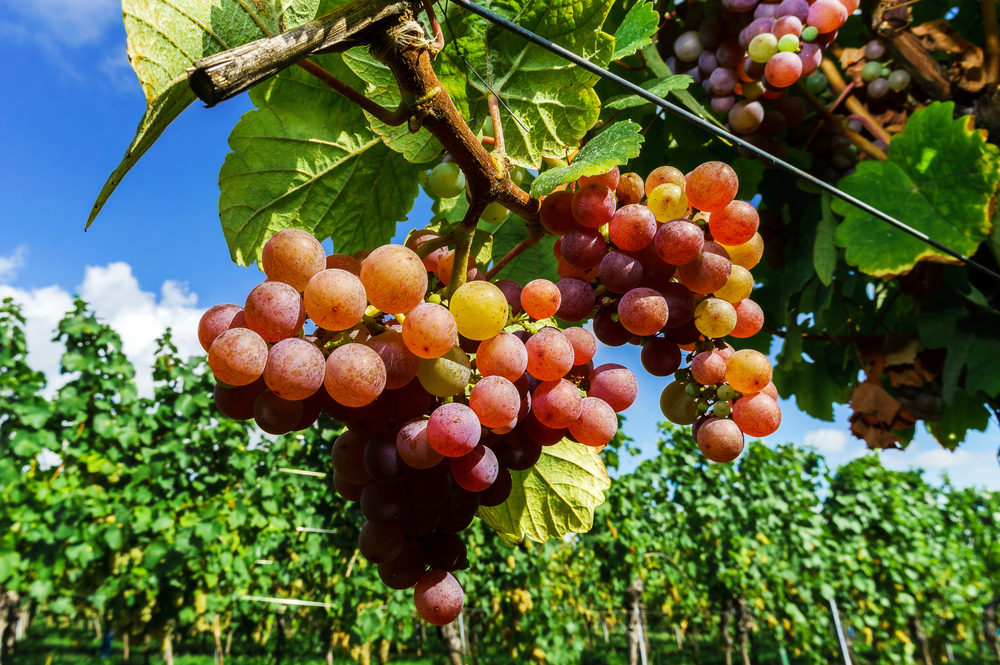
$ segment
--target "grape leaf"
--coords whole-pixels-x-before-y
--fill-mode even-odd
[[[992,230],[991,207],[1000,181],[1000,149],[986,142],[983,133],[973,129],[971,116],[953,119],[954,102],[937,102],[915,112],[909,119],[903,132],[895,137],[889,147],[887,162],[865,161],[859,164],[857,170],[839,181],[840,188],[963,254],[971,256]],[[921,260],[955,262],[952,258],[841,200],[835,200],[832,209],[844,217],[835,234],[837,244],[845,248],[847,262],[872,276],[885,277],[907,273]]]
[[[598,120],[601,102],[593,88],[598,77],[533,44],[457,7],[453,7],[447,16],[453,36],[437,59],[436,67],[443,84],[465,117],[480,119],[489,116],[487,98],[492,90],[503,103],[501,108],[507,155],[515,165],[538,169],[546,157],[564,157]],[[493,11],[602,67],[609,63],[614,51],[614,38],[601,30],[612,4],[611,0],[580,3],[573,0],[495,0],[482,3]]]
[[[574,181],[582,176],[601,174],[620,164],[624,164],[630,159],[638,156],[643,139],[639,125],[630,121],[623,121],[611,125],[593,138],[581,149],[570,165],[555,167],[541,173],[532,183],[530,193],[536,197],[549,193],[561,184]]]
[[[642,88],[660,97],[665,97],[670,91],[686,89],[691,83],[693,79],[684,73],[661,78],[652,79],[641,84]],[[621,110],[638,107],[652,103],[638,95],[633,94],[614,97],[605,104],[606,109]]]
[[[610,488],[611,482],[599,455],[595,449],[564,439],[555,445],[545,447],[537,464],[527,471],[512,471],[513,484],[510,496],[504,503],[494,507],[480,507],[478,514],[485,523],[505,536],[518,540],[527,539],[539,542],[562,537],[571,532],[580,533],[588,531],[592,527],[595,508],[605,501],[604,490]]]
[[[93,206],[87,222],[90,226],[122,179],[159,137],[169,124],[196,99],[188,84],[186,71],[196,60],[302,24],[316,16],[320,0],[271,0],[264,2],[206,2],[202,0],[122,0],[129,60],[138,77],[146,98],[147,107],[124,157],[105,182]],[[327,0],[322,9],[329,10],[344,2],[331,3]]]
[[[391,239],[397,221],[404,220],[418,193],[417,174],[402,155],[387,148],[378,134],[372,131],[360,109],[298,68],[290,68],[252,89],[249,96],[257,109],[244,115],[228,139],[233,151],[228,155],[220,173],[220,218],[234,260],[243,266],[259,258],[265,240],[280,229],[292,227],[304,229],[321,238],[332,237],[336,252],[351,253],[361,248],[377,246]],[[349,85],[360,83],[337,54],[314,59]]]
[[[824,191],[821,195],[821,217],[817,227],[813,248],[813,261],[817,276],[824,286],[830,286],[836,265],[836,250],[834,244],[834,238],[836,223],[832,216],[830,208],[830,196]]]
[[[641,0],[632,6],[614,34],[615,40],[615,48],[612,59],[616,60],[631,55],[650,43],[650,39],[656,32],[659,22],[659,16],[652,2],[643,2]]]

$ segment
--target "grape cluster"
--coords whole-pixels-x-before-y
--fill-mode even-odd
[[[243,307],[229,303],[209,309],[199,323],[199,336],[216,379],[215,400],[221,412],[229,417],[254,420],[264,432],[280,434],[310,426],[322,411],[348,426],[332,449],[333,485],[341,497],[358,502],[366,520],[359,537],[359,548],[389,588],[413,589],[417,613],[433,624],[450,623],[462,609],[464,594],[452,572],[467,566],[466,548],[458,534],[470,524],[479,506],[495,506],[505,501],[512,487],[511,471],[529,470],[539,459],[543,448],[567,438],[594,447],[606,445],[618,431],[617,413],[633,403],[638,388],[634,374],[619,365],[592,365],[597,344],[593,334],[581,327],[562,330],[544,323],[556,314],[566,320],[583,320],[596,304],[593,288],[579,280],[535,280],[522,287],[513,281],[488,282],[472,261],[467,267],[467,281],[442,300],[453,273],[455,254],[434,231],[412,233],[405,246],[391,244],[354,256],[326,255],[319,241],[304,231],[289,229],[273,235],[264,246],[261,264],[268,279],[250,292]],[[304,335],[307,316],[317,328]]]
[[[705,162],[686,175],[672,166],[660,166],[643,179],[638,173],[621,174],[617,167],[605,174],[578,179],[573,188],[551,194],[541,204],[540,221],[549,232],[559,236],[554,248],[563,283],[581,284],[572,290],[586,295],[588,307],[571,308],[570,322],[589,315],[591,286],[599,297],[593,319],[594,334],[601,343],[617,347],[629,342],[642,344],[641,364],[653,376],[675,376],[660,396],[663,414],[676,424],[694,424],[693,432],[704,455],[715,461],[732,461],[743,451],[743,435],[765,436],[777,430],[781,416],[768,358],[753,349],[734,351],[722,337],[747,338],[763,328],[763,311],[750,297],[754,284],[750,271],[764,253],[757,211],[748,202],[737,200],[738,178],[733,168],[721,162]],[[690,366],[681,370],[685,350]]]

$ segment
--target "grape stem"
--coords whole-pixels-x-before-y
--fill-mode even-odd
[[[487,98],[489,110],[493,126],[495,146],[494,152],[501,157],[505,154],[505,144],[503,131],[500,118],[498,98],[494,94],[490,93]]]
[[[440,24],[435,14],[431,0],[422,0],[423,7],[431,24],[431,27],[435,37],[433,44],[431,46],[431,55],[432,59],[443,49],[445,44],[443,32]]]
[[[844,101],[845,106],[853,114],[867,118],[870,123],[869,127],[876,137],[888,145],[891,141],[891,136],[867,110],[863,104],[855,97],[848,95]],[[829,58],[823,58],[821,68],[834,92],[839,94],[847,86],[835,64]]]
[[[467,282],[468,264],[471,251],[471,247],[478,221],[487,204],[483,201],[478,201],[474,199],[470,204],[463,220],[455,232],[457,243],[454,259],[451,278],[446,290],[445,295],[449,300],[456,290]]]
[[[498,272],[502,270],[508,263],[526,250],[538,243],[541,237],[541,233],[537,231],[532,231],[526,238],[522,240],[501,258],[495,262],[486,275],[487,280],[492,280]]]
[[[327,85],[332,89],[360,107],[380,121],[391,126],[397,126],[406,123],[410,111],[402,104],[395,110],[386,109],[355,90],[349,85],[345,83],[321,66],[310,60],[306,59],[296,63],[299,67]]]

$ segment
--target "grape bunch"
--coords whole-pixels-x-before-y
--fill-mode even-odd
[[[511,492],[512,471],[530,470],[546,447],[567,438],[595,448],[609,443],[618,429],[617,413],[633,403],[638,388],[635,376],[621,365],[593,365],[597,339],[581,326],[564,330],[547,324],[554,315],[581,321],[594,306],[594,290],[580,280],[532,281],[523,287],[509,280],[491,284],[471,262],[464,282],[444,302],[456,255],[435,232],[418,231],[403,245],[390,244],[356,256],[326,255],[318,240],[304,231],[289,229],[274,234],[263,247],[262,266],[268,279],[251,290],[243,307],[229,303],[208,309],[199,323],[199,337],[216,380],[215,401],[224,416],[254,420],[265,433],[280,434],[310,426],[322,410],[348,427],[332,446],[333,486],[343,498],[357,502],[366,521],[359,535],[359,548],[389,588],[414,590],[414,604],[424,620],[441,625],[457,618],[465,596],[453,572],[467,566],[466,547],[458,534],[471,523],[479,506],[499,506]],[[307,317],[317,327],[307,335],[303,330]]]
[[[570,188],[546,196],[540,208],[540,223],[558,238],[554,247],[561,279],[559,290],[589,304],[556,315],[572,322],[589,315],[591,288],[598,297],[592,327],[598,340],[607,345],[642,344],[641,363],[650,375],[675,378],[661,393],[661,409],[669,421],[690,426],[702,452],[715,462],[733,461],[743,451],[744,435],[767,436],[779,427],[781,415],[767,357],[752,349],[734,351],[722,338],[749,338],[763,327],[763,312],[750,297],[754,284],[750,271],[763,255],[757,210],[749,203],[735,199],[739,184],[736,172],[723,162],[705,162],[686,175],[672,166],[657,167],[644,179],[637,173],[621,174],[617,167],[602,175],[581,178]],[[689,366],[681,370],[685,351]]]

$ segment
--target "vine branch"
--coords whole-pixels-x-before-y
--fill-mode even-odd
[[[891,142],[891,136],[869,112],[861,102],[849,94],[844,101],[845,106],[853,114],[866,118],[869,122],[869,127],[877,137],[887,144]],[[821,63],[821,69],[826,76],[834,92],[839,94],[847,85],[835,64],[829,58],[824,58]]]
[[[985,60],[984,65],[987,86],[995,88],[1000,80],[1000,28],[998,28],[997,7],[995,0],[980,0],[984,35],[984,52]]]

